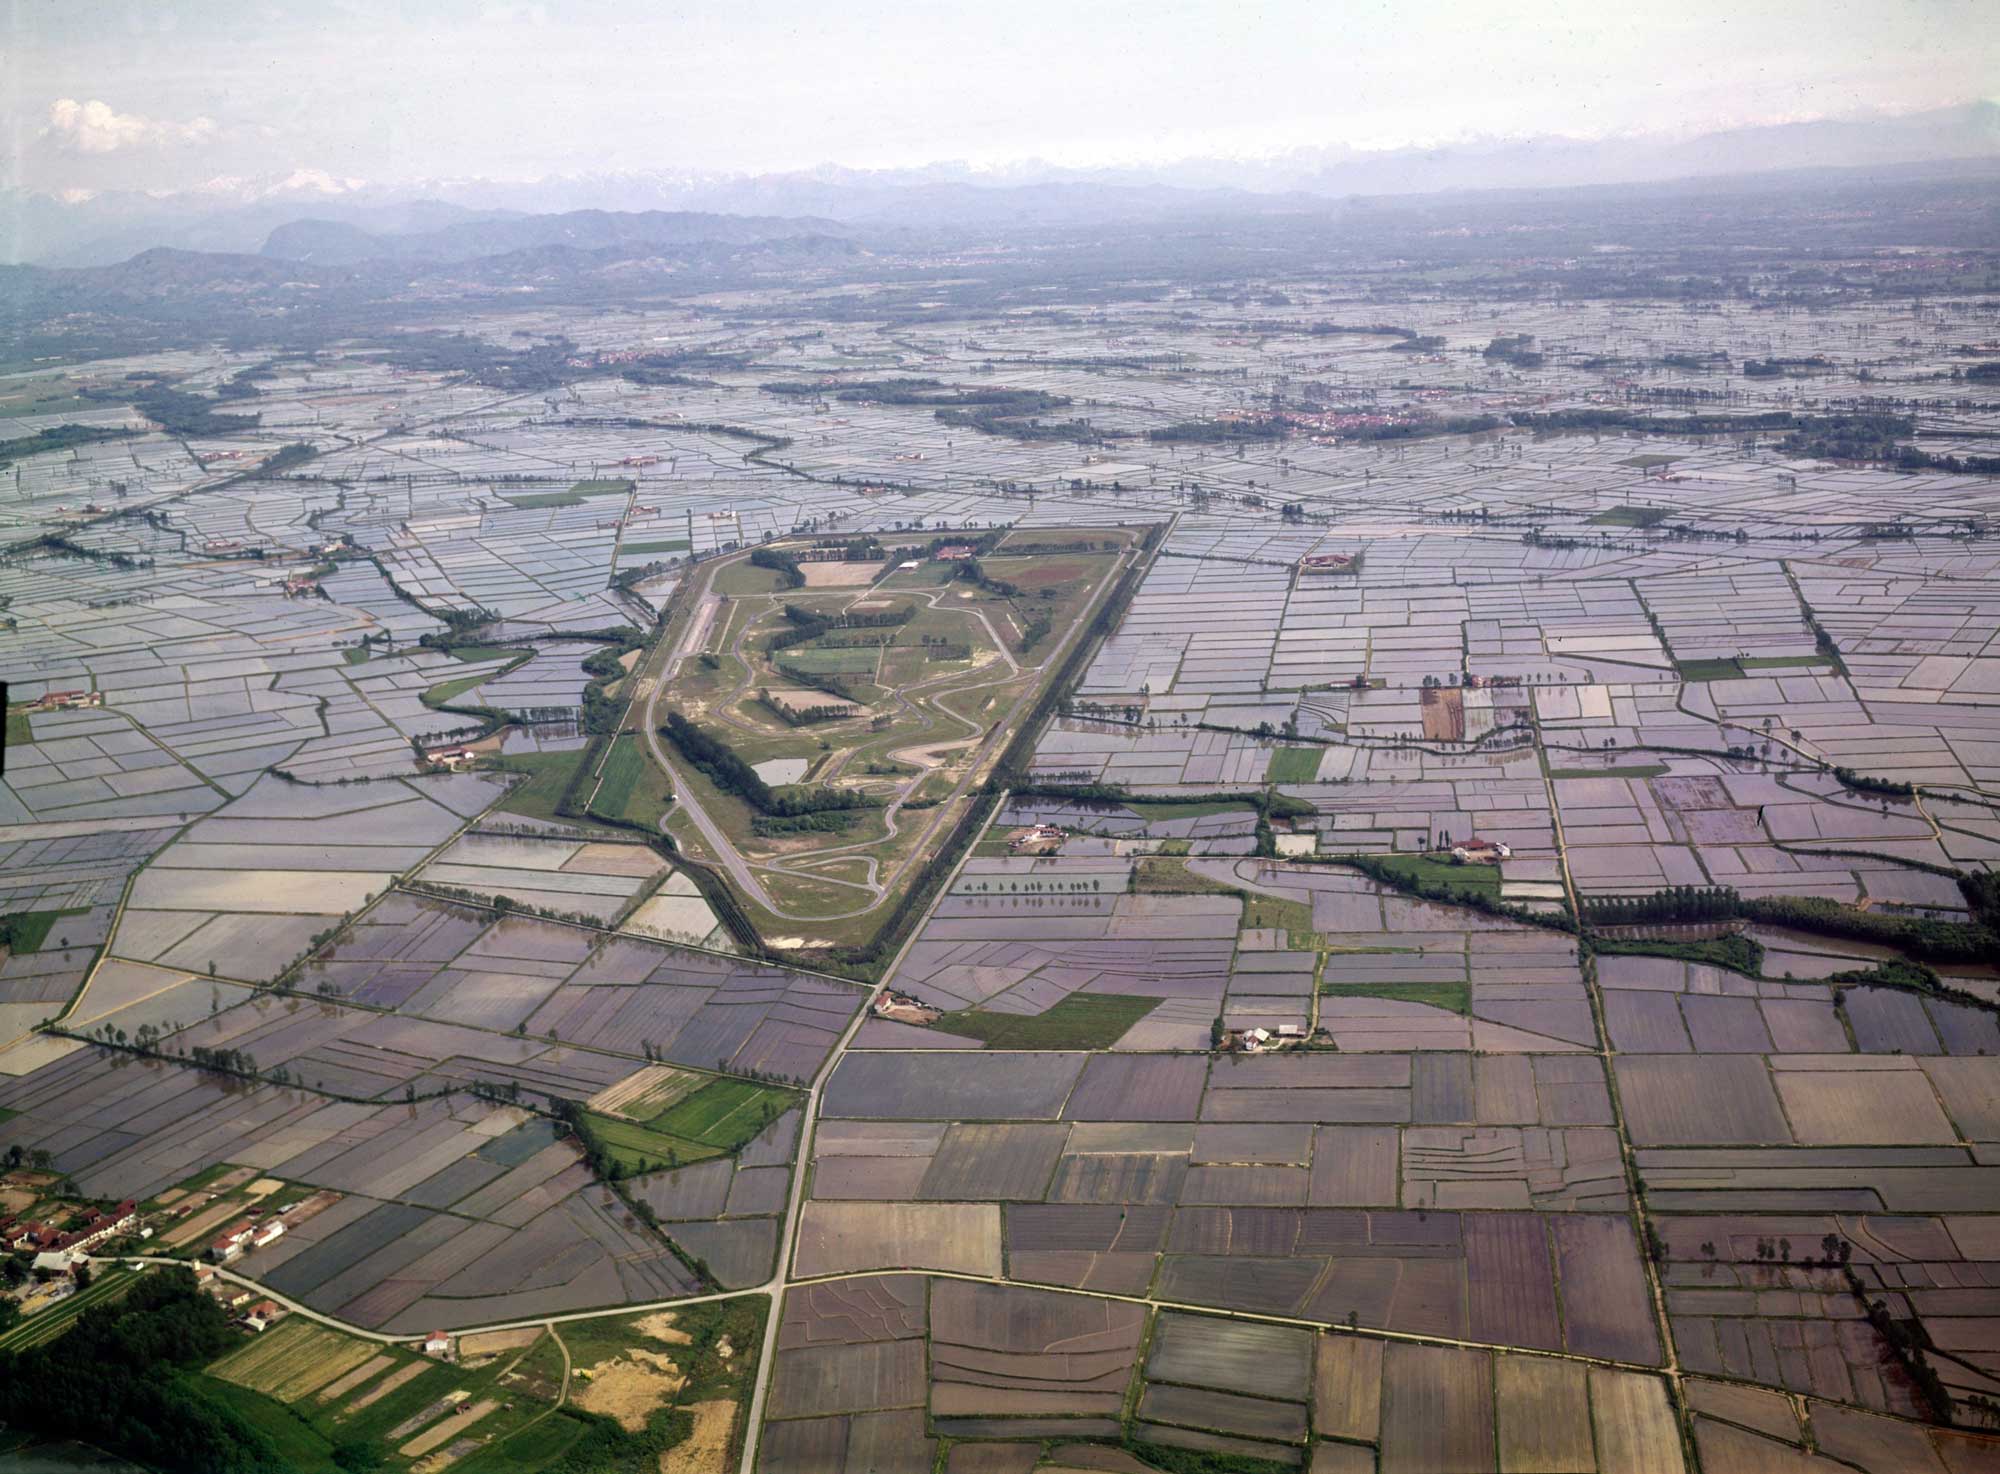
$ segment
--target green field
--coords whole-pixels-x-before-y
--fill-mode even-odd
[[[567,507],[582,504],[583,497],[572,492],[551,492],[514,495],[502,495],[502,500],[517,509],[541,509]]]
[[[1320,748],[1279,747],[1273,750],[1265,780],[1271,783],[1309,783],[1315,780],[1322,755]]]
[[[832,649],[806,646],[788,649],[774,654],[773,663],[792,666],[813,674],[858,674],[872,676],[876,670],[881,656],[878,648]]]
[[[598,788],[589,805],[589,813],[606,820],[633,823],[655,830],[674,797],[666,776],[650,760],[638,736],[623,733],[614,739]]]
[[[5,393],[0,395],[0,418],[54,415],[101,408],[98,404],[74,393],[69,382],[60,375],[47,378],[19,381],[10,384]]]
[[[683,553],[691,550],[691,542],[685,539],[631,542],[620,544],[620,556],[631,554]]]
[[[1044,1050],[1099,1049],[1108,1048],[1162,1001],[1155,997],[1072,993],[1039,1015],[1019,1015],[983,1010],[964,1010],[943,1014],[934,1026],[942,1032],[979,1039],[996,1049]]]
[[[434,709],[441,709],[490,678],[489,674],[478,674],[439,683],[425,690],[421,698],[425,706]]]
[[[591,1132],[628,1175],[735,1153],[800,1099],[796,1091],[731,1077],[716,1079],[644,1121],[629,1121],[596,1113],[589,1115]]]
[[[570,488],[570,492],[579,497],[588,497],[626,494],[635,489],[635,482],[626,478],[599,478],[576,481]]]
[[[1819,655],[1798,655],[1794,656],[1740,657],[1736,663],[1745,671],[1780,669],[1798,669],[1829,668],[1831,662]]]
[[[352,666],[367,663],[371,658],[373,653],[371,645],[355,645],[343,649],[343,659],[345,664]]]
[[[501,812],[548,820],[557,819],[556,807],[578,763],[589,750],[587,746],[565,751],[504,755],[494,760],[493,766],[500,771],[529,775],[526,782],[516,785],[496,807]]]
[[[778,570],[757,566],[744,559],[728,563],[715,571],[710,586],[714,592],[734,597],[777,592],[784,586]]]
[[[342,1467],[333,1460],[333,1443],[291,1407],[262,1394],[207,1375],[198,1380],[202,1394],[234,1412],[270,1439],[282,1459],[284,1468],[302,1474],[342,1474]]]
[[[517,667],[531,657],[532,651],[486,646],[455,647],[451,653],[457,660],[482,662],[509,657],[508,662],[498,670],[460,677],[435,684],[424,691],[421,698],[426,707],[437,709],[444,707],[479,685]]]
[[[1821,668],[1830,664],[1823,657],[1815,656],[1798,656],[1743,657],[1676,661],[1676,669],[1684,681],[1696,683],[1744,678],[1750,671]]]
[[[1588,519],[1590,525],[1608,526],[1639,529],[1654,526],[1670,515],[1670,508],[1646,505],[1630,505],[1605,509]]]
[[[721,1078],[675,1103],[648,1123],[654,1128],[725,1151],[735,1151],[756,1136],[768,1123],[799,1102],[795,1091],[734,1078]]]
[[[620,1175],[631,1176],[685,1165],[725,1154],[721,1150],[655,1130],[645,1124],[590,1112],[589,1121],[591,1133],[616,1164]]]
[[[1369,983],[1361,982],[1347,982],[1323,985],[1319,991],[1325,996],[1372,997],[1430,1005],[1466,1015],[1470,1013],[1470,986],[1468,982],[1446,982]]]
[[[1209,817],[1228,813],[1247,814],[1253,811],[1248,801],[1193,801],[1160,803],[1148,802],[1136,802],[1129,805],[1133,812],[1148,821],[1163,821],[1186,818]]]
[[[62,910],[45,910],[24,912],[5,918],[2,937],[11,932],[11,948],[15,953],[22,954],[37,952],[43,947],[56,923],[61,918],[88,915],[86,908],[73,908]]]
[[[1762,945],[1750,936],[1735,934],[1716,938],[1677,940],[1646,938],[1609,938],[1593,934],[1590,940],[1592,951],[1605,955],[1638,955],[1667,957],[1729,969],[1753,978],[1760,976],[1765,953]]]
[[[5,738],[5,746],[11,748],[27,746],[32,744],[34,740],[28,712],[9,710],[6,715]]]
[[[1448,859],[1440,860],[1428,856],[1406,855],[1376,856],[1378,863],[1385,869],[1412,882],[1418,882],[1449,891],[1498,897],[1501,879],[1499,867],[1482,864],[1460,864]]]
[[[1135,869],[1133,887],[1137,892],[1160,894],[1242,894],[1236,888],[1213,880],[1190,870],[1185,860],[1164,856],[1141,856]]]
[[[1295,947],[1301,944],[1312,945],[1316,939],[1313,931],[1310,905],[1303,901],[1246,891],[1240,926],[1245,929],[1266,929],[1286,932],[1291,936]]]

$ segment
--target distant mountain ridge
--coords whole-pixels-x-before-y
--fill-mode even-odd
[[[836,166],[754,175],[724,175],[683,168],[612,174],[558,175],[524,183],[460,177],[386,186],[343,180],[331,189],[310,171],[279,181],[220,181],[182,193],[120,193],[73,200],[0,188],[0,260],[105,266],[154,245],[331,262],[375,259],[460,260],[542,245],[630,246],[655,228],[666,245],[686,241],[667,222],[707,218],[707,239],[753,241],[777,218],[812,234],[834,235],[858,228],[993,228],[1149,221],[1209,214],[1325,210],[1349,198],[1660,182],[1784,171],[2000,162],[2000,104],[1984,101],[1912,114],[1740,127],[1686,137],[1500,139],[1366,151],[1338,142],[1256,158],[1196,157],[1161,163],[1071,168],[1031,159],[991,169],[946,162],[916,168],[863,170]],[[636,234],[594,235],[587,219],[617,214],[655,217]],[[575,237],[551,234],[547,224],[520,225],[518,236],[478,230],[523,218],[574,219]],[[722,218],[750,217],[750,237],[723,234]]]
[[[749,245],[804,236],[841,237],[848,228],[828,219],[660,211],[616,212],[592,209],[541,215],[466,220],[423,231],[376,233],[347,222],[314,218],[292,221],[271,231],[259,254],[282,260],[338,265],[380,260],[445,264],[562,246],[581,252],[703,245]]]

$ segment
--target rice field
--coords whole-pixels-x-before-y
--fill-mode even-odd
[[[506,309],[585,356],[703,355],[684,383],[595,374],[519,402],[345,340],[257,379],[266,426],[316,443],[314,472],[226,482],[268,449],[239,433],[176,439],[46,367],[0,413],[79,416],[139,433],[16,459],[3,486],[9,762],[0,790],[0,1149],[47,1150],[84,1201],[140,1201],[156,1246],[193,1251],[244,1207],[167,1196],[233,1170],[284,1182],[287,1232],[235,1268],[341,1324],[391,1334],[557,1320],[609,1417],[685,1416],[690,1446],[662,1474],[734,1465],[754,1307],[729,1352],[640,1331],[621,1308],[787,1282],[758,1462],[768,1472],[1149,1467],[1620,1473],[1701,1468],[1981,1469],[1995,1457],[1975,1399],[2000,1398],[1999,1016],[1983,878],[2000,855],[1995,480],[1948,464],[1855,459],[1804,422],[1894,398],[1907,449],[1989,456],[2000,413],[1979,395],[1993,329],[1972,246],[1905,249],[1867,209],[1814,219],[1836,272],[1782,241],[1688,312],[1671,235],[1559,201],[1547,239],[1626,244],[1579,260],[1449,227],[1411,249],[1451,254],[1452,272],[1336,256],[1211,290],[1166,273],[1140,291],[1051,269],[1026,298],[973,251],[914,299],[864,253],[831,296],[759,280],[702,309],[582,315],[548,295]],[[295,1316],[213,1367],[215,1393],[316,1471],[350,1438],[450,1474],[602,1463],[553,1336],[445,1366]],[[768,774],[873,800],[849,833],[753,832],[741,805],[694,785],[770,894],[744,937],[641,837],[673,800],[633,732],[589,744],[580,635],[664,617],[695,636],[660,709],[686,709]],[[950,422],[882,381],[916,372],[946,394],[1047,395],[1036,435]],[[414,751],[477,731],[452,703],[518,713],[497,761],[426,773]],[[224,383],[241,355],[200,347],[122,355],[117,372]],[[0,1349],[32,1347],[132,1282],[108,1263],[88,1290],[8,1330]],[[550,1118],[553,1101],[581,1101],[625,1178],[612,1192]],[[845,699],[774,678],[775,663],[852,684],[851,714],[792,727],[757,696],[800,710]],[[864,557],[758,568],[747,550],[863,539]],[[964,864],[935,865],[962,786],[982,804]],[[589,824],[554,813],[585,755],[605,758]],[[1086,597],[1144,542],[1115,611],[1077,635]],[[74,514],[113,481],[168,520]],[[790,603],[847,621],[772,652]],[[851,950],[921,876],[928,887],[878,951]],[[1768,310],[1796,266],[1812,271],[1812,312]],[[882,1007],[841,978],[771,958],[884,978]],[[1772,382],[1740,367],[1767,358],[1825,366]],[[1537,367],[1484,353],[1517,335],[1545,349]],[[22,707],[63,689],[98,693],[72,710]],[[1249,420],[1273,439],[1175,433]],[[486,308],[447,327],[505,337]],[[690,861],[721,858],[682,815]]]

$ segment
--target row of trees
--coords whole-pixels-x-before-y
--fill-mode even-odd
[[[1971,963],[2000,961],[2000,933],[1992,924],[1995,909],[1992,902],[2000,883],[1982,875],[1971,880],[1968,898],[1975,919],[1967,922],[1946,921],[1931,917],[1857,908],[1819,897],[1743,897],[1730,887],[1675,886],[1646,896],[1585,899],[1584,911],[1586,922],[1600,926],[1713,922],[1738,919],[1886,946],[1925,962]]]
[[[734,749],[677,712],[669,712],[660,730],[705,777],[718,788],[744,801],[760,814],[775,817],[795,817],[831,811],[876,807],[876,800],[862,793],[828,787],[792,788],[782,793],[768,785]]]

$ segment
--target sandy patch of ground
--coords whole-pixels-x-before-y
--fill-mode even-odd
[[[595,875],[646,878],[666,868],[666,862],[646,846],[633,844],[605,843],[591,843],[585,845],[558,869],[565,873],[582,873]]]
[[[661,1311],[646,1316],[633,1323],[633,1329],[643,1336],[667,1344],[687,1344],[691,1339],[689,1335],[676,1327],[677,1314],[671,1311]]]
[[[693,1427],[687,1439],[660,1456],[660,1474],[703,1474],[723,1467],[734,1420],[735,1404],[728,1399],[692,1404]]]
[[[470,1133],[485,1138],[494,1138],[505,1134],[530,1119],[530,1113],[518,1107],[507,1106],[498,1108],[466,1127]]]
[[[505,1351],[531,1346],[543,1332],[538,1326],[472,1334],[460,1337],[459,1350],[461,1360],[493,1356]]]
[[[37,1200],[38,1194],[29,1189],[8,1187],[0,1190],[0,1216],[14,1216],[24,1212],[31,1208]]]
[[[241,1212],[242,1204],[226,1200],[201,1209],[164,1234],[163,1241],[166,1246],[172,1248],[184,1247],[209,1232],[218,1228]]]
[[[572,1400],[584,1410],[612,1417],[628,1432],[642,1432],[650,1415],[676,1393],[686,1383],[675,1363],[667,1355],[633,1347],[623,1356],[590,1368],[588,1381],[572,1394]]]
[[[882,565],[877,561],[820,561],[801,561],[798,565],[808,588],[847,587],[862,586],[872,583]]]
[[[256,1180],[248,1185],[246,1192],[252,1197],[263,1197],[280,1190],[285,1185],[281,1179],[265,1177]]]

